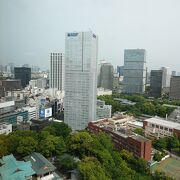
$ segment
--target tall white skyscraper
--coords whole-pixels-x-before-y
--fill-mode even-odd
[[[146,64],[146,53],[145,49],[128,49],[124,51],[124,71],[123,88],[123,92],[126,93],[142,93],[145,91],[146,79],[146,71],[147,73]]]
[[[54,88],[60,90],[60,91],[64,90],[64,54],[60,53],[51,53],[50,56],[50,88]]]
[[[170,86],[171,72],[169,67],[162,67],[161,69],[163,72],[162,86],[164,88],[170,87]]]
[[[66,33],[65,48],[65,88],[64,111],[64,122],[68,124],[73,130],[78,130],[86,128],[89,122],[96,119],[96,105],[97,83],[97,67],[98,45],[98,37],[92,32],[78,32],[74,33]]]

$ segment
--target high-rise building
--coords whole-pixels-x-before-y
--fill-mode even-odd
[[[170,68],[168,67],[162,67],[161,70],[163,71],[163,75],[162,86],[164,88],[170,87],[170,83],[171,75]]]
[[[60,53],[51,53],[50,56],[50,88],[55,88],[61,91],[64,90],[64,54]]]
[[[117,73],[119,74],[119,78],[121,76],[123,76],[124,72],[123,74],[124,70],[124,66],[117,66]]]
[[[172,71],[171,75],[174,76],[176,76],[176,71]]]
[[[150,95],[154,97],[160,97],[162,94],[162,85],[163,75],[163,71],[161,70],[151,70],[150,81]]]
[[[113,88],[113,70],[114,72],[113,66],[109,63],[104,63],[101,65],[100,72],[100,79],[99,77],[100,85],[99,83],[100,87],[101,87],[105,89],[109,89],[112,90]]]
[[[173,76],[171,77],[170,88],[170,92],[169,97],[172,99],[180,99],[180,76]]]
[[[97,65],[97,87],[100,87],[100,72],[102,64],[106,63],[106,61],[104,60],[100,60]]]
[[[78,130],[86,128],[89,122],[96,119],[96,104],[97,82],[97,66],[98,44],[98,37],[92,32],[77,32],[73,33],[66,33],[65,48],[65,88],[64,111],[64,122],[68,124],[73,130]]]
[[[30,80],[31,80],[31,68],[23,67],[15,67],[14,69],[14,73],[15,79],[20,79],[21,81],[21,85],[23,88],[27,87],[25,86],[28,85]]]
[[[146,53],[145,49],[126,49],[124,52],[124,71],[123,88],[123,92],[126,93],[144,93],[145,89],[146,81],[146,70],[147,72],[146,65]]]

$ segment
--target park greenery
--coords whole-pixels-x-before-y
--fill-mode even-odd
[[[172,137],[166,137],[159,139],[153,141],[153,146],[157,149],[163,152],[165,150],[167,150],[171,152],[176,154],[176,155],[180,156],[180,139],[175,135]]]
[[[98,96],[98,99],[105,101],[106,104],[108,105],[112,105],[112,113],[119,112],[127,112],[127,114],[133,115],[137,117],[140,116],[142,116],[144,114],[152,116],[155,116],[166,117],[166,113],[168,115],[176,108],[172,107],[163,106],[163,104],[178,105],[180,105],[180,101],[170,101],[166,99],[165,100],[161,99],[149,99],[141,95],[134,95],[116,94],[111,94],[113,95],[108,95]],[[134,105],[126,105],[122,104],[117,100],[115,100],[115,98],[119,98],[126,99],[130,101],[136,102],[136,104]]]
[[[15,158],[22,159],[24,156],[29,155],[33,152],[41,152],[44,156],[50,160],[55,159],[54,162],[59,171],[63,172],[63,174],[68,174],[72,170],[76,170],[79,175],[79,179],[96,180],[108,180],[112,179],[123,180],[132,180],[130,179],[139,180],[169,180],[172,178],[166,177],[162,172],[156,172],[152,175],[149,168],[148,163],[144,159],[135,157],[132,154],[125,150],[119,151],[115,150],[110,137],[103,133],[97,134],[92,134],[86,131],[72,132],[70,128],[66,124],[62,123],[52,123],[47,127],[38,132],[27,130],[17,130],[13,132],[8,135],[0,135],[0,157],[10,154],[14,154]]]

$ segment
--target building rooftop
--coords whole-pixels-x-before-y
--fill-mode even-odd
[[[45,158],[42,154],[34,152],[34,154],[33,152],[30,156],[26,156],[25,159],[24,157],[25,161],[30,161],[32,163],[32,167],[35,172],[37,175],[41,175],[51,172],[53,172],[56,168],[52,163]]]
[[[133,105],[132,106],[136,104],[136,102],[133,102],[126,99],[119,98],[115,98],[113,99],[121,102],[121,104],[129,105]]]
[[[180,123],[176,123],[171,121],[165,120],[155,117],[152,118],[151,118],[144,120],[144,121],[155,124],[165,126],[173,129],[177,129],[180,130]]]
[[[26,180],[26,177],[33,176],[31,175],[35,174],[35,173],[31,167],[32,166],[30,161],[26,162],[22,161],[17,161],[14,157],[13,155],[7,155],[9,156],[5,156],[0,159],[0,164],[3,164],[0,167],[0,179],[5,180],[17,179],[18,180]]]
[[[132,124],[140,127],[143,127],[143,122],[137,121],[129,121],[128,124]]]
[[[91,122],[95,125],[105,130],[111,131],[112,132],[124,138],[126,138],[130,137],[138,141],[143,142],[148,141],[148,139],[144,137],[134,133],[129,129],[125,127],[121,127],[117,129],[116,127],[111,125],[108,120],[109,119],[102,119],[100,120]]]
[[[136,134],[132,135],[130,137],[141,142],[145,142],[148,141],[148,139],[140,135]],[[151,140],[149,140],[149,141],[150,141]]]

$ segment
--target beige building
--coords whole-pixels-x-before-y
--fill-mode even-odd
[[[165,120],[155,117],[151,118],[150,118],[143,121],[143,126],[145,130],[145,135],[148,136],[159,139],[160,138],[166,137],[173,136],[174,132],[175,133],[179,136],[180,136],[180,124],[178,123],[173,122]]]

